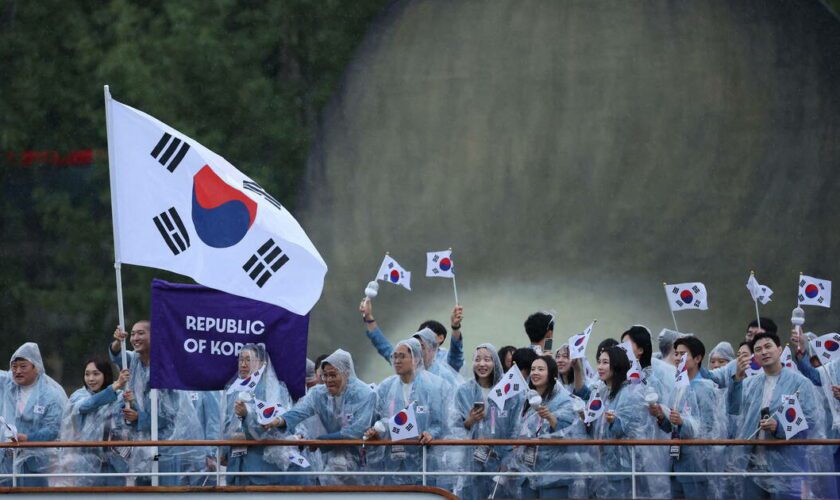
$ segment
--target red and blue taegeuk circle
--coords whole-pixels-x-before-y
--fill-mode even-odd
[[[599,411],[602,406],[602,401],[597,399],[590,402],[589,409],[593,411]]]
[[[396,270],[392,270],[390,273],[390,278],[391,282],[396,283],[399,281],[400,277],[400,273]]]
[[[406,412],[405,411],[401,411],[396,415],[394,419],[396,424],[402,426],[408,421],[408,416]]]
[[[694,299],[694,297],[691,291],[689,290],[682,290],[680,293],[680,299],[685,303],[692,303]]]
[[[788,408],[785,413],[785,417],[787,421],[791,423],[795,420],[797,416],[797,411],[793,408]]]
[[[452,265],[451,259],[447,257],[445,257],[440,260],[439,264],[439,268],[443,271],[448,271],[451,269]]]
[[[839,347],[840,349],[840,344],[837,342],[833,340],[828,340],[824,342],[824,346],[826,350],[833,352],[838,350]]]
[[[819,294],[819,289],[815,284],[811,283],[809,283],[805,288],[804,292],[805,292],[806,297],[812,299],[816,298]]]

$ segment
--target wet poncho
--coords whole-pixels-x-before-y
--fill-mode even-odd
[[[439,347],[437,343],[437,336],[430,328],[424,328],[412,336],[420,341],[423,347],[426,351],[430,350],[435,353],[431,364],[425,367],[427,371],[443,379],[450,384],[452,390],[464,382],[463,377],[459,374],[447,364],[443,363],[438,360],[438,351]]]
[[[122,440],[151,440],[151,388],[149,382],[149,367],[143,364],[136,352],[126,352],[129,374],[126,390],[133,392],[134,400],[131,404],[132,409],[138,412],[138,420],[128,423],[122,418],[118,419],[114,434]],[[198,418],[186,392],[181,390],[158,390],[158,441],[189,440],[199,440],[203,435]],[[159,472],[198,472],[202,470],[204,461],[203,452],[192,447],[175,447],[159,446]],[[139,478],[136,484],[147,484],[151,481],[142,475],[152,471],[152,447],[135,447],[124,451],[129,472],[136,473]],[[160,476],[159,484],[163,486],[189,485],[188,476],[171,475],[173,476]],[[108,351],[112,362],[122,369],[121,355],[113,353],[109,346]]]
[[[399,375],[391,375],[376,387],[377,397],[376,411],[377,417],[386,428],[384,439],[390,439],[389,420],[395,415],[407,407],[411,402],[415,402],[415,411],[419,433],[428,432],[435,439],[445,438],[449,435],[448,425],[451,408],[451,385],[439,377],[423,369],[423,360],[419,340],[412,338],[400,342],[396,346],[406,345],[409,349],[415,368],[415,375],[405,396],[403,384]],[[407,447],[397,442],[384,448],[381,464],[385,471],[414,471],[418,472],[422,470],[421,447],[412,445]],[[428,470],[446,470],[445,447],[432,447],[428,453]],[[386,477],[386,484],[421,484],[421,476],[394,476]],[[434,480],[435,484],[442,484],[446,481]]]
[[[339,348],[322,362],[321,369],[327,364],[334,367],[348,380],[341,394],[332,396],[325,385],[316,385],[289,411],[282,415],[288,428],[293,432],[297,432],[297,427],[309,417],[317,416],[325,432],[321,435],[311,437],[315,439],[360,439],[364,433],[373,423],[374,408],[376,403],[376,395],[370,387],[356,377],[351,354]],[[338,446],[322,448],[323,470],[351,473],[362,469],[362,452],[359,446]],[[320,484],[363,484],[364,476],[323,476]]]
[[[661,403],[664,417],[658,424],[660,429],[668,436],[677,439],[723,439],[726,433],[726,416],[722,407],[717,404],[716,386],[712,382],[698,375],[690,383],[689,387],[676,389],[669,398]],[[711,446],[681,446],[677,457],[669,456],[671,469],[676,472],[706,472],[714,470],[724,457],[721,451]],[[684,485],[684,491],[705,491],[708,498],[716,498],[725,492],[716,487],[721,481],[709,481],[708,478],[695,476],[676,476],[676,480]],[[671,423],[669,417],[671,409],[675,409],[680,413],[683,423],[678,426]]]
[[[515,439],[524,396],[521,394],[506,401],[503,408],[498,407],[493,400],[488,399],[487,394],[500,380],[504,372],[495,347],[490,343],[478,345],[474,351],[473,360],[480,349],[487,349],[493,361],[492,383],[490,389],[482,388],[475,376],[457,388],[451,428],[453,437],[460,439]],[[512,446],[472,446],[462,450],[449,449],[446,453],[452,453],[457,451],[461,453],[460,470],[479,472],[498,472],[502,464],[511,451]],[[457,483],[456,494],[465,499],[485,498],[492,493],[494,484],[493,477],[471,477],[463,476]],[[463,426],[476,402],[484,402],[485,418],[473,424],[469,430]],[[500,491],[497,496],[508,496]]]
[[[786,438],[783,427],[786,420],[780,413],[783,395],[797,395],[809,428],[797,434],[794,438],[824,438],[823,410],[813,386],[809,380],[795,371],[782,368],[767,400],[767,407],[777,423],[776,432],[772,435],[768,432],[755,433],[759,425],[764,398],[764,391],[768,376],[763,372],[740,381],[733,381],[728,388],[728,412],[739,416],[737,439],[755,439],[756,446],[732,446],[728,451],[734,470],[765,472],[805,472],[813,469],[808,451],[819,447],[793,446],[772,447],[759,445],[763,439],[777,440]],[[768,476],[744,479],[742,497],[752,498],[762,495],[762,491],[775,494],[799,496],[802,483],[802,477]]]
[[[583,439],[587,437],[586,428],[573,407],[571,394],[558,384],[542,402],[557,419],[556,429],[552,430],[548,421],[540,417],[536,407],[524,402],[524,414],[520,410],[517,435],[523,439]],[[576,472],[593,470],[596,464],[594,447],[571,446],[523,446],[515,446],[509,468],[513,470],[529,472]],[[532,490],[560,490],[555,493],[566,495],[562,491],[568,488],[568,495],[572,498],[586,497],[585,481],[573,476],[558,474],[546,476],[529,476],[526,482],[520,484]],[[515,492],[515,496],[528,495],[523,491]]]
[[[240,356],[246,351],[251,352],[253,362],[250,372],[252,376],[263,366],[265,370],[251,393],[235,392],[225,395],[225,439],[265,440],[290,439],[289,432],[276,428],[265,429],[258,421],[255,398],[270,404],[279,404],[287,410],[291,408],[292,403],[290,395],[285,384],[278,379],[265,349],[261,345],[246,344],[240,352]],[[289,454],[290,447],[268,446],[251,446],[240,448],[225,448],[227,459],[227,472],[247,473],[252,472],[287,471],[302,470],[299,466],[291,461]],[[265,476],[245,474],[227,477],[227,484],[243,486],[252,485],[298,485],[307,482],[300,476]],[[247,409],[247,415],[241,419],[235,414],[235,403],[238,399],[244,401]],[[239,378],[235,374],[226,389]]]
[[[115,430],[121,426],[123,402],[122,391],[115,391],[110,384],[95,394],[86,387],[80,388],[70,396],[62,427],[61,441],[106,441],[116,439]],[[126,472],[127,466],[124,456],[120,453],[128,450],[109,448],[65,448],[60,455],[60,470],[64,473],[103,473]],[[127,483],[124,477],[106,477],[78,476],[64,479],[60,484],[66,486],[123,486]]]
[[[585,387],[577,393],[583,400],[588,400],[593,390],[598,391],[603,401],[604,411],[599,418],[587,426],[587,432],[595,439],[653,439],[655,432],[654,424],[655,420],[649,413],[644,397],[645,386],[638,384],[631,384],[625,381],[616,395],[611,398],[609,388],[600,380],[593,388]],[[606,472],[625,472],[631,470],[631,453],[635,452],[636,458],[637,470],[642,470],[641,464],[658,462],[658,451],[653,449],[658,447],[601,446],[600,452],[599,470]],[[605,479],[601,478],[590,480],[590,491],[596,491],[599,498],[631,498],[630,475],[627,476],[609,476]],[[608,424],[606,416],[609,411],[615,412],[615,420]],[[643,481],[637,480],[638,489],[648,487]],[[662,494],[661,490],[653,493]]]
[[[60,385],[46,374],[38,345],[34,343],[28,342],[19,347],[10,359],[9,366],[16,359],[25,359],[34,365],[38,374],[23,408],[19,405],[27,392],[15,383],[10,373],[0,380],[0,414],[11,424],[15,425],[19,434],[25,434],[28,441],[55,441],[59,439],[62,421],[67,401],[66,394]],[[10,474],[14,465],[19,473],[48,473],[56,466],[56,450],[48,448],[30,448],[17,450],[16,458],[6,453],[0,453],[0,471]],[[49,483],[46,478],[27,478],[19,480],[18,486],[45,486]],[[11,479],[0,480],[0,485],[11,486]]]

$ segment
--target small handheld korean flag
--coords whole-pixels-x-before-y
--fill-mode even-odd
[[[377,279],[401,286],[409,290],[410,290],[411,273],[402,268],[399,263],[388,255],[386,255],[379,269]]]
[[[452,250],[444,250],[446,251],[427,252],[427,261],[426,276],[429,277],[454,278],[454,264],[451,256]]]
[[[745,372],[745,377],[751,377],[759,374],[763,372],[763,370],[761,366],[756,359],[754,355],[751,355],[749,364]]]
[[[781,355],[781,362],[783,367],[794,370],[799,371],[793,359],[791,350],[790,346],[786,346]]]
[[[801,275],[799,283],[798,300],[800,305],[811,305],[825,307],[830,307],[831,297],[831,281],[814,278],[806,275]]]
[[[514,396],[527,390],[528,385],[517,366],[513,365],[503,376],[499,382],[489,391],[488,398],[494,401],[498,407],[504,410],[504,406],[506,401]]]
[[[604,402],[598,390],[593,391],[587,403],[584,418],[584,423],[590,423],[598,419],[604,413]]]
[[[840,334],[836,333],[830,333],[821,336],[814,340],[810,343],[814,352],[818,357],[822,363],[824,365],[831,361],[840,358]]]
[[[783,405],[781,411],[781,416],[780,420],[782,424],[786,440],[790,439],[801,432],[809,428],[807,420],[803,412],[796,395],[783,395],[782,398]]]
[[[292,463],[302,468],[309,468],[311,464],[305,457],[296,450],[294,448],[290,448],[287,457],[290,463]]]
[[[407,408],[396,413],[389,421],[391,441],[403,440],[418,437],[419,433],[415,412],[415,404],[413,401]]]
[[[747,282],[746,286],[753,300],[759,302],[764,305],[771,301],[771,297],[773,293],[772,289],[759,283],[753,274],[751,274]]]
[[[6,421],[4,417],[0,415],[0,441],[5,442],[11,442],[17,440],[18,431],[14,425]]]
[[[708,310],[708,302],[706,288],[704,284],[699,282],[693,282],[691,283],[669,284],[664,285],[669,304],[671,311],[694,310]]]
[[[626,341],[616,346],[623,350],[627,356],[631,366],[630,370],[627,373],[626,379],[635,384],[643,382],[646,378],[641,368],[640,362],[638,360],[629,341]]]
[[[227,394],[231,394],[235,392],[242,392],[253,393],[256,386],[258,384],[265,369],[265,365],[255,372],[247,377],[243,378],[239,378],[227,389]]]
[[[676,377],[675,382],[675,388],[685,388],[689,387],[690,383],[689,376],[686,368],[686,364],[689,353],[685,353],[687,354],[683,355],[677,367]]]
[[[569,344],[570,360],[585,358],[585,350],[586,348],[595,323],[593,322],[581,333],[572,336],[569,340]]]
[[[286,411],[284,407],[279,404],[273,404],[254,398],[257,418],[259,424],[264,425],[268,424],[275,420],[275,418],[280,417]]]

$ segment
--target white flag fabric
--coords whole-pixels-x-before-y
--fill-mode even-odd
[[[287,457],[290,463],[293,463],[297,465],[302,468],[309,468],[311,464],[305,457],[296,450],[294,448],[290,448]]]
[[[413,401],[407,408],[395,414],[389,421],[391,441],[403,440],[418,437],[419,433],[415,411],[415,404]]]
[[[771,301],[771,297],[773,293],[772,289],[759,283],[752,273],[747,282],[746,286],[753,300],[761,303],[762,304],[766,304]]]
[[[796,395],[793,395],[782,395],[782,401],[783,405],[781,411],[781,416],[780,420],[782,424],[785,435],[787,441],[802,431],[809,428],[807,420]]]
[[[410,285],[411,273],[400,266],[398,262],[388,255],[386,255],[379,269],[377,279],[401,286],[411,291]]]
[[[637,360],[632,344],[628,340],[617,345],[621,349],[625,352],[631,365]]]
[[[234,381],[228,389],[226,394],[231,394],[235,392],[242,392],[253,393],[256,386],[259,382],[266,367],[264,364],[262,367],[247,377],[243,378],[238,377],[236,381]]]
[[[631,364],[631,367],[627,374],[626,379],[635,384],[645,382],[646,376],[644,373],[638,360],[634,360]]]
[[[783,367],[798,371],[798,367],[797,367],[795,362],[794,362],[790,346],[786,346],[781,355],[781,362]]]
[[[751,355],[749,364],[745,372],[745,377],[751,377],[759,374],[763,372],[761,365],[756,360],[754,355]]]
[[[586,406],[584,418],[584,423],[590,423],[598,419],[604,413],[604,403],[599,391],[595,390],[591,394]]]
[[[287,411],[281,404],[271,404],[254,397],[257,418],[259,425],[267,425]]]
[[[0,415],[0,441],[4,442],[8,442],[17,441],[18,432],[15,425],[6,421],[4,417]]]
[[[445,250],[447,251],[427,252],[427,261],[426,276],[429,277],[454,278],[454,264],[451,257],[451,250]]]
[[[836,359],[840,359],[840,334],[836,333],[827,333],[810,342],[812,349],[815,354],[819,358],[823,365]]]
[[[686,366],[687,359],[690,353],[685,353],[687,354],[683,355],[677,367],[675,383],[675,388],[685,388],[689,387],[690,381]]]
[[[800,305],[812,305],[830,308],[831,296],[831,281],[810,277],[811,276],[801,275],[799,283],[798,300]]]
[[[203,285],[233,294],[274,304],[300,315],[306,315],[320,298],[327,265],[294,217],[261,187],[220,156],[192,139],[147,114],[108,98],[106,103],[108,127],[109,161],[116,261],[166,270],[188,276]]]
[[[585,358],[585,351],[591,334],[594,328],[594,321],[581,333],[571,336],[569,342],[570,360]]]
[[[704,284],[699,282],[690,282],[692,283],[668,284],[664,285],[665,290],[668,297],[669,304],[671,311],[678,311],[690,309],[697,310],[708,310],[708,301],[706,288]]]
[[[517,366],[513,365],[503,376],[499,382],[491,390],[488,395],[489,399],[493,400],[500,409],[504,410],[505,402],[516,395],[525,391],[528,389],[528,385]]]

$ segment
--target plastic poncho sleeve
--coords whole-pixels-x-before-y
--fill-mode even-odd
[[[450,338],[450,348],[447,357],[447,363],[457,372],[459,373],[464,364],[463,341],[463,333],[460,339]]]
[[[78,411],[82,416],[93,412],[103,406],[111,403],[117,400],[117,394],[111,386],[108,387],[93,395],[85,399],[78,407]]]
[[[391,362],[391,354],[393,353],[394,349],[390,342],[385,337],[381,329],[377,326],[374,330],[368,331],[366,329],[366,334],[377,351],[390,365]]]
[[[313,390],[308,393],[295,404],[294,407],[282,415],[283,420],[286,422],[287,429],[289,433],[293,433],[298,425],[310,417],[316,414],[316,391]]]
[[[732,381],[737,368],[737,358],[728,362],[725,366],[711,370],[704,367],[700,368],[700,373],[701,377],[711,380],[719,387],[724,388],[728,386]]]
[[[810,363],[806,356],[804,356],[796,360],[796,365],[802,375],[806,377],[816,386],[821,387],[822,383],[819,373]]]

